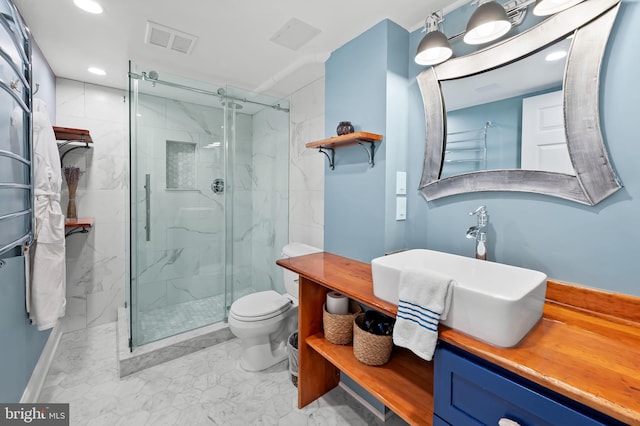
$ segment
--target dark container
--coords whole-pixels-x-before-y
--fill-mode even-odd
[[[338,136],[347,134],[355,132],[354,131],[354,126],[348,121],[341,121],[337,127],[336,131]]]

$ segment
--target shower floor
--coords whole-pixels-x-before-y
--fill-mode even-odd
[[[140,335],[136,339],[139,345],[145,344],[201,327],[223,321],[226,311],[224,293],[211,297],[189,301],[138,313],[139,330]],[[239,298],[254,291],[251,287],[236,291],[235,297]]]

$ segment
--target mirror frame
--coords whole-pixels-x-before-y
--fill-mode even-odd
[[[620,0],[589,0],[554,15],[524,32],[483,50],[461,57],[453,59],[425,70],[417,78],[425,107],[426,137],[425,156],[419,190],[428,201],[462,193],[486,191],[515,191],[545,194],[589,205],[595,205],[623,187],[609,162],[600,127],[599,106],[599,78],[601,63],[611,30],[620,5]],[[539,50],[573,33],[574,37],[567,59],[563,84],[565,130],[568,150],[576,175],[532,170],[489,170],[467,173],[440,179],[444,158],[444,146],[446,142],[446,110],[440,83],[442,81],[466,77],[506,65]]]

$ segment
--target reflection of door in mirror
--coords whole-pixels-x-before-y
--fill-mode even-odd
[[[534,96],[523,99],[522,112],[522,135],[521,168],[528,170],[542,170],[575,175],[567,146],[564,128],[563,97],[562,90],[541,95]]]

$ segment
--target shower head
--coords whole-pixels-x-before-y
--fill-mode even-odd
[[[159,76],[157,71],[153,70],[150,70],[148,74],[148,78],[151,80],[158,80],[158,78]]]
[[[222,107],[223,106],[226,104],[229,108],[237,110],[243,109],[243,105],[239,103],[232,100],[226,100],[228,101],[222,100],[221,103]]]

